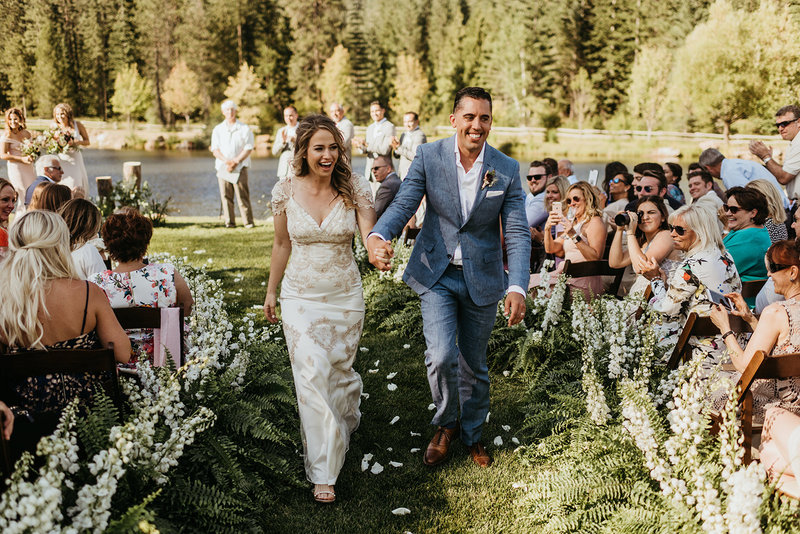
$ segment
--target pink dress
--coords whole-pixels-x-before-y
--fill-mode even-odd
[[[24,209],[24,202],[20,201],[25,199],[27,189],[36,179],[35,165],[11,161],[7,161],[8,178],[17,193],[18,200],[17,205],[18,210]],[[22,156],[21,148],[22,142],[15,139],[3,136],[0,142],[9,144],[8,152],[14,156]]]

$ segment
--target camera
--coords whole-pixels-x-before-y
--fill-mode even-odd
[[[625,212],[616,214],[614,221],[617,226],[626,226],[630,224],[631,220],[629,213]]]

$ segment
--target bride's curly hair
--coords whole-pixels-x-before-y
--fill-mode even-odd
[[[294,175],[300,177],[307,176],[310,172],[307,158],[311,137],[318,131],[322,129],[329,131],[333,135],[338,151],[338,156],[335,162],[331,178],[331,184],[342,198],[346,207],[351,209],[355,207],[355,191],[352,181],[352,171],[349,159],[345,151],[343,138],[334,121],[325,115],[313,114],[303,118],[299,123],[296,132],[296,138],[293,165]]]

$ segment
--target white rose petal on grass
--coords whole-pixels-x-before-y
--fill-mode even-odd
[[[418,436],[416,437],[422,436],[420,435],[422,434],[418,433],[411,431],[410,434],[412,437]]]
[[[206,250],[204,249],[199,249],[192,252],[195,254],[205,254],[206,252]]]
[[[261,286],[266,286],[266,282],[261,282]]]
[[[408,508],[400,507],[393,510],[392,509],[392,514],[397,515],[407,515],[411,513],[411,512]]]
[[[369,399],[369,394],[364,392],[362,392],[361,395],[364,399]]]
[[[517,489],[524,489],[527,487],[526,484],[520,482],[516,482],[512,484],[512,488]]]
[[[405,349],[410,349],[411,345],[409,344],[404,344],[403,347]]]
[[[370,350],[366,347],[361,347],[358,349],[362,352],[367,352]]]
[[[420,451],[422,449],[418,448],[411,448],[410,451],[411,453],[415,453]]]
[[[503,445],[503,441],[501,436],[497,436],[496,438],[495,436],[493,443],[497,446],[501,446]]]
[[[511,427],[508,425],[502,425],[501,428],[505,431],[507,432],[510,431]]]
[[[380,362],[380,360],[376,360],[374,363],[374,366],[377,367],[379,366]]]
[[[390,380],[394,378],[397,374],[397,372],[392,372],[385,377]]]
[[[485,423],[489,423],[491,412],[487,412],[486,418],[485,419]]]
[[[521,443],[517,437],[512,437],[511,441],[515,444],[518,445]]]
[[[400,417],[398,416],[394,416],[390,422],[390,425],[393,425],[400,420]]]
[[[387,385],[387,389],[390,391],[394,391],[397,389],[397,385],[393,383],[391,383]]]
[[[376,475],[381,473],[382,471],[383,473],[384,468],[380,463],[376,462],[375,462],[372,467],[370,471],[371,473]]]
[[[398,468],[403,466],[403,463],[399,462],[391,461],[390,460],[389,465],[393,467]]]
[[[388,447],[386,450],[389,452],[393,452],[393,448],[392,447]]]
[[[377,369],[369,369],[368,372],[370,374],[374,374],[378,373],[379,370]]]
[[[431,411],[435,410],[436,408],[435,404],[433,403],[432,403],[428,405],[428,410]]]

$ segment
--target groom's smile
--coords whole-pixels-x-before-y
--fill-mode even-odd
[[[490,101],[465,97],[461,101],[450,117],[451,124],[456,130],[456,136],[459,149],[463,152],[472,153],[477,153],[481,151],[491,129],[492,121],[492,111]]]

